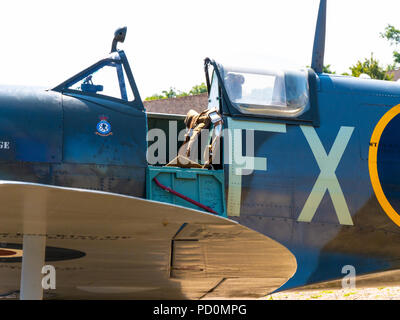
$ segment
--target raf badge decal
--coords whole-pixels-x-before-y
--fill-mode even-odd
[[[99,116],[100,120],[97,124],[96,127],[97,131],[94,133],[101,136],[107,136],[112,135],[111,129],[111,125],[108,120],[108,117],[104,116]]]

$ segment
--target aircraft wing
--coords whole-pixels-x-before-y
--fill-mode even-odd
[[[263,296],[280,287],[295,273],[297,266],[295,258],[288,249],[271,239],[225,218],[199,211],[154,201],[102,192],[17,182],[0,181],[0,296],[6,297],[20,290],[22,258],[31,238],[45,238],[46,260],[43,264],[54,266],[56,271],[56,289],[45,290],[43,298],[60,299],[181,299],[254,298]]]

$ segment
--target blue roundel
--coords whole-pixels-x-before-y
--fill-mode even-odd
[[[103,135],[107,134],[111,132],[111,126],[109,122],[105,120],[101,120],[97,125],[97,129],[98,133],[99,133]]]
[[[384,193],[393,208],[398,213],[400,213],[399,181],[400,177],[400,168],[398,165],[398,160],[400,156],[400,141],[398,132],[400,127],[400,115],[398,114],[388,123],[384,129],[380,138],[377,155],[377,167],[380,183]]]

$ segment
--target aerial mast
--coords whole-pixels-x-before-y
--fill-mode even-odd
[[[314,40],[311,68],[317,73],[322,73],[324,64],[325,41],[326,35],[326,20],[327,0],[321,0],[320,3],[316,28]]]

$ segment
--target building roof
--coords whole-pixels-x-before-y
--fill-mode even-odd
[[[398,70],[393,70],[388,72],[389,75],[392,75],[393,73],[394,78],[393,76],[393,81],[396,81],[400,79],[400,69],[396,69]]]
[[[208,103],[208,93],[201,93],[203,94],[181,97],[177,98],[161,99],[157,100],[143,101],[145,108],[147,112],[160,113],[175,114],[179,114],[186,115],[189,110],[192,109],[200,113],[203,110],[207,109]]]

